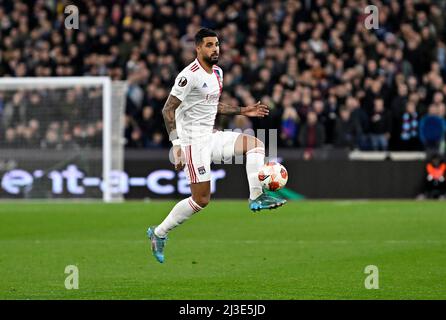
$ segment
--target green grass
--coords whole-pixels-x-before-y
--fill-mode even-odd
[[[247,210],[247,201],[213,201],[208,207],[172,232],[166,248],[166,264],[158,264],[151,255],[146,235],[147,226],[159,223],[169,211],[175,202],[130,202],[122,204],[80,203],[0,203],[0,299],[446,299],[446,204],[441,202],[417,202],[407,201],[359,202],[337,201],[315,202],[309,201],[289,203],[276,211],[254,214]],[[79,290],[66,290],[64,286],[66,265],[76,265],[79,269]],[[379,290],[366,290],[364,286],[366,265],[376,265],[379,269]]]

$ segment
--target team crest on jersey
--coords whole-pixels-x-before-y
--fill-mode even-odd
[[[198,168],[198,171],[200,175],[202,175],[206,173],[206,171],[204,167],[205,166],[202,166]]]
[[[187,83],[187,79],[183,76],[184,77],[181,77],[178,83],[178,84],[180,87],[184,87]]]

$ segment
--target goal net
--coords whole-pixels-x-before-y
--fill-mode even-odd
[[[79,198],[102,199],[107,202],[122,200],[122,188],[119,187],[124,158],[123,147],[123,121],[127,87],[125,82],[115,82],[106,77],[68,77],[36,78],[0,78],[0,198],[53,199]]]

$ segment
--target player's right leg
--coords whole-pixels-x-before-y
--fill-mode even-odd
[[[150,227],[147,232],[151,243],[152,252],[158,262],[164,263],[164,249],[167,239],[167,234],[173,229],[191,217],[195,213],[203,209],[209,203],[210,197],[210,157],[205,153],[209,153],[204,146],[196,145],[194,146],[187,146],[183,148],[185,159],[185,168],[186,176],[189,181],[192,195],[189,197],[177,203],[161,224],[156,227]]]

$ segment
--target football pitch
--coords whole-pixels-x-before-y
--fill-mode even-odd
[[[278,210],[252,214],[247,207],[247,201],[219,201],[213,200],[205,210],[197,214],[171,233],[166,248],[166,263],[160,264],[152,257],[146,234],[147,226],[159,223],[174,205],[175,201],[128,202],[121,204],[81,203],[0,202],[0,299],[446,299],[446,202],[384,201],[305,201],[290,202]],[[65,289],[65,267],[72,264],[78,268],[79,288],[70,290]],[[364,285],[369,274],[363,271],[370,265],[377,266],[379,281],[379,289],[366,289]]]

